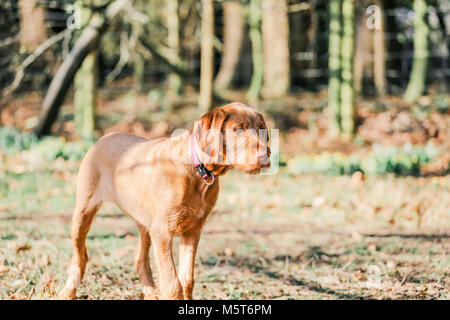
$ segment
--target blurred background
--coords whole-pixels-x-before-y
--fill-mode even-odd
[[[191,128],[194,121],[211,108],[239,100],[263,112],[271,128],[280,130],[280,150],[272,155],[281,168],[274,176],[246,176],[234,172],[221,179],[222,190],[216,210],[205,229],[198,260],[196,298],[245,299],[339,299],[449,298],[450,176],[450,35],[450,4],[447,0],[377,1],[333,0],[1,0],[0,7],[0,257],[0,299],[52,298],[63,282],[71,251],[69,232],[77,168],[86,151],[100,136],[114,131],[129,132],[149,138],[168,136],[177,128]],[[140,290],[132,256],[138,235],[133,223],[115,207],[106,205],[100,212],[87,241],[93,253],[81,298],[138,299]]]

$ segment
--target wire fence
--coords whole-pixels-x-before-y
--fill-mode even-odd
[[[326,88],[328,83],[328,1],[289,1],[291,88],[293,92],[311,91],[315,92]],[[414,12],[409,8],[401,7],[383,11],[384,20],[394,19],[397,30],[385,30],[386,52],[386,75],[389,93],[402,94],[408,82],[414,53],[413,44],[414,29],[413,24]],[[430,49],[427,84],[447,93],[450,83],[450,71],[449,58],[450,36],[445,30],[450,30],[449,5],[430,7],[428,20],[430,27],[429,45]],[[2,90],[11,85],[18,67],[27,56],[20,52],[19,38],[20,34],[20,13],[18,0],[3,0],[0,5],[0,86]],[[19,93],[35,90],[45,90],[49,83],[53,74],[73,43],[72,34],[50,48],[47,55],[39,58],[27,68]],[[74,1],[70,0],[42,0],[37,3],[45,9],[45,21],[47,36],[50,37],[64,30],[71,16],[70,7]],[[103,79],[114,70],[120,58],[121,37],[125,31],[119,26],[108,31],[104,38],[110,39],[112,48],[103,48],[100,55],[101,75]],[[233,81],[233,88],[244,90],[248,88],[252,74],[252,60],[251,45],[247,26],[240,59]],[[198,84],[200,72],[200,35],[189,40],[189,47],[183,58],[187,61],[189,82]],[[145,65],[145,90],[149,90],[162,84],[170,70],[158,61],[151,59]],[[224,21],[221,1],[215,1],[215,20],[216,40],[215,67],[217,71],[221,65]],[[367,67],[365,72],[363,92],[368,95],[376,93],[371,68]],[[121,78],[133,75],[133,59],[129,59],[117,76]],[[184,5],[192,6],[191,10],[197,12],[198,24],[193,28],[198,35],[201,12],[200,2],[195,1]],[[365,59],[369,65],[373,60],[373,53],[365,52]],[[132,83],[123,81],[124,90],[131,89]],[[161,26],[158,32],[164,34],[165,27]]]

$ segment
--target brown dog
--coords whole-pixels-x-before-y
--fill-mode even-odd
[[[101,138],[87,153],[81,164],[77,179],[76,207],[74,212],[71,235],[74,248],[74,252],[67,282],[58,298],[65,299],[74,299],[84,274],[88,258],[85,243],[86,237],[94,217],[103,201],[113,202],[125,213],[136,221],[140,233],[135,262],[143,286],[144,298],[149,299],[191,299],[194,283],[194,261],[202,227],[216,202],[219,190],[218,177],[224,174],[233,167],[250,174],[257,173],[263,168],[270,167],[268,139],[263,139],[260,129],[267,129],[262,115],[253,109],[239,103],[233,103],[209,112],[196,122],[191,133],[187,132],[174,138],[163,138],[150,141],[144,138],[124,133],[114,133]],[[157,292],[150,267],[149,250],[152,243],[159,275],[159,292]],[[172,242],[174,235],[181,235],[179,254],[179,271],[177,275],[172,251]]]

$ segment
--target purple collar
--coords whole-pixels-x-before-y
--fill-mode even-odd
[[[202,179],[204,180],[207,185],[210,185],[214,183],[215,179],[214,175],[209,171],[199,159],[196,152],[195,145],[195,138],[193,133],[191,133],[190,136],[190,149],[191,159],[194,166],[197,170]]]

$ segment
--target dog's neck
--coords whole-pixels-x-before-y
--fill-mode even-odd
[[[193,162],[191,150],[191,137],[190,139],[191,132],[187,133],[187,132],[181,136],[177,138],[177,143],[179,147],[179,159],[183,161],[184,164],[188,164],[189,171],[192,171],[201,181],[202,178],[195,167],[195,165]],[[228,165],[220,164],[209,163],[207,164],[203,164],[206,169],[212,174],[213,174],[215,178],[223,175],[229,171],[232,167]],[[201,151],[197,143],[195,143],[194,148],[196,151],[196,157]]]

